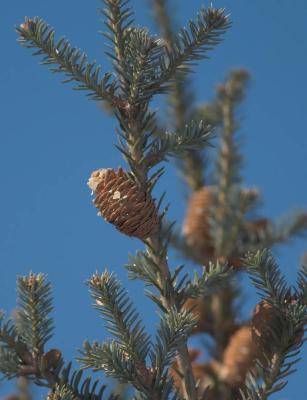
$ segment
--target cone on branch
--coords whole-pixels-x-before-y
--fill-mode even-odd
[[[94,203],[99,210],[99,214],[108,222],[114,225],[121,232],[129,236],[132,236],[144,240],[153,234],[157,227],[159,220],[158,213],[154,202],[149,193],[146,193],[121,167],[117,170],[109,169],[100,169],[93,172],[87,184],[92,190],[95,196]]]
[[[267,350],[271,347],[272,341],[272,333],[268,327],[272,324],[276,315],[272,305],[267,302],[268,301],[263,300],[258,304],[256,306],[253,313],[251,325],[252,329],[252,334],[253,340],[255,344],[259,349],[263,348],[263,349]]]
[[[204,186],[204,187],[196,191],[191,195],[188,206],[183,227],[183,234],[185,235],[187,243],[199,253],[203,258],[203,263],[206,264],[210,261],[213,261],[216,256],[214,245],[214,239],[212,236],[210,222],[210,209],[214,204],[214,199],[218,189],[214,186]],[[254,243],[259,242],[269,224],[267,219],[262,218],[258,220],[245,222],[239,234],[242,237],[241,241],[245,242],[251,237]],[[238,250],[235,248],[233,254],[227,259],[228,263],[235,267],[242,268],[242,262],[241,258],[244,254],[240,254]],[[247,189],[242,189],[242,194],[246,193],[247,195],[251,193],[251,190]],[[220,260],[225,262],[225,259]]]
[[[186,238],[188,244],[192,247],[196,247],[204,257],[210,259],[214,254],[214,249],[210,231],[210,217],[209,210],[212,205],[212,202],[215,190],[216,190],[214,186],[206,186],[194,192],[190,197],[183,228],[183,232]]]
[[[269,326],[273,326],[277,324],[279,316],[274,308],[270,303],[263,299],[255,308],[252,319],[252,330],[253,340],[260,350],[261,348],[266,350],[267,354],[270,354],[274,349],[274,343],[276,340]],[[294,334],[294,338],[293,339],[295,343],[299,344],[302,340],[304,336],[304,328],[302,327],[297,330]],[[285,305],[290,304],[297,301],[294,295],[289,291]]]
[[[247,325],[237,330],[230,340],[229,343],[224,352],[222,364],[217,372],[221,379],[230,386],[236,388],[244,383],[247,372],[251,369],[258,354],[258,348],[253,340],[251,327]]]

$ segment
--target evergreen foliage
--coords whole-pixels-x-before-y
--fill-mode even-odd
[[[253,283],[258,290],[260,294],[267,302],[271,303],[276,311],[276,320],[267,327],[273,340],[270,344],[273,355],[267,356],[266,365],[258,360],[258,376],[260,376],[260,381],[251,371],[247,377],[246,388],[242,392],[242,398],[245,400],[267,400],[271,394],[283,389],[287,383],[284,379],[296,371],[295,366],[300,361],[299,354],[303,343],[302,338],[307,321],[307,307],[303,292],[295,290],[293,294],[290,287],[287,284],[272,256],[266,249],[247,258],[248,269]],[[306,289],[306,280],[301,281],[303,274],[299,274],[299,280]]]
[[[301,211],[280,223],[250,218],[250,212],[257,206],[260,195],[257,190],[244,188],[241,177],[242,157],[238,136],[239,124],[236,112],[245,96],[249,75],[244,69],[233,70],[217,90],[216,96],[210,104],[195,105],[191,93],[189,76],[196,61],[207,59],[210,51],[221,42],[231,23],[224,10],[211,7],[201,9],[196,18],[176,33],[166,0],[151,0],[162,35],[152,35],[147,28],[134,26],[132,7],[129,0],[104,0],[102,12],[108,31],[103,33],[110,43],[105,54],[112,60],[113,72],[100,73],[101,68],[96,62],[88,63],[86,55],[63,38],[56,41],[54,30],[39,17],[27,18],[17,29],[19,44],[33,50],[52,71],[66,75],[64,82],[76,82],[75,89],[87,91],[89,99],[107,102],[118,123],[118,149],[129,167],[124,180],[116,173],[110,185],[100,191],[106,168],[91,176],[102,207],[108,190],[122,212],[117,214],[118,219],[129,218],[133,227],[137,220],[135,208],[154,206],[154,213],[147,214],[154,223],[149,237],[138,236],[145,247],[130,258],[126,266],[129,278],[143,281],[147,289],[145,293],[159,308],[159,322],[154,339],[146,332],[140,317],[116,276],[107,270],[94,275],[86,282],[95,306],[114,339],[105,343],[85,341],[77,359],[82,369],[73,370],[71,362],[65,364],[60,350],[47,348],[54,331],[51,286],[45,275],[32,273],[17,280],[17,310],[13,318],[6,320],[0,312],[0,372],[6,380],[21,377],[50,390],[46,400],[113,400],[125,397],[105,393],[106,387],[100,379],[83,378],[83,368],[103,372],[108,376],[135,389],[133,399],[152,400],[235,400],[266,400],[273,393],[283,389],[290,374],[295,372],[307,320],[307,266],[302,267],[298,275],[296,288],[290,288],[268,248],[305,233],[307,228],[307,214]],[[192,197],[202,191],[207,180],[212,190],[206,193],[207,204],[202,204],[190,212],[197,233],[205,231],[200,247],[188,233],[182,234],[166,218],[169,205],[163,209],[164,194],[155,205],[151,195],[165,169],[158,164],[175,157],[178,168],[184,176]],[[264,328],[240,320],[236,302],[241,294],[237,279],[243,270],[249,275],[269,313],[262,316]],[[188,337],[198,332],[209,334],[214,343],[205,347],[212,360],[200,365],[188,347]],[[157,114],[150,109],[152,99],[158,94],[168,94],[173,113],[171,128],[157,122]],[[174,268],[169,264],[169,248],[171,244],[192,262],[202,266],[201,272],[195,272],[193,278],[184,264]],[[204,151],[212,142],[214,132],[218,139],[218,151],[211,177],[206,168]],[[241,350],[241,343],[235,343],[234,337],[243,328],[251,348]],[[138,201],[134,205],[132,193],[121,192],[131,181]],[[115,225],[122,223],[114,218],[114,210],[110,210],[107,220]],[[248,358],[236,365],[237,355]],[[255,345],[255,330],[262,342]]]

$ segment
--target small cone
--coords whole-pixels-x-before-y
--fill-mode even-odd
[[[266,349],[270,348],[272,344],[272,334],[268,327],[272,325],[272,321],[277,317],[272,306],[267,301],[263,300],[256,306],[253,313],[252,322],[252,334],[253,340],[259,349]]]
[[[223,356],[223,365],[219,372],[221,379],[232,387],[237,387],[244,383],[246,375],[252,366],[254,361],[257,356],[257,349],[252,337],[252,331],[250,326],[243,326],[232,336]]]
[[[159,220],[158,213],[153,200],[150,195],[141,189],[137,183],[132,180],[120,167],[117,171],[110,169],[101,169],[93,172],[88,182],[88,184],[96,196],[94,202],[95,205],[99,210],[103,218],[114,225],[121,232],[129,236],[137,237],[142,240],[144,240],[153,234],[157,227]]]
[[[210,230],[210,208],[212,207],[217,189],[215,186],[206,186],[191,194],[183,227],[183,234],[185,235],[187,243],[197,251],[203,258],[203,263],[206,264],[210,261],[213,261],[216,256],[214,246],[214,242]],[[263,218],[251,222],[247,221],[244,225],[240,234],[242,243],[246,244],[246,241],[251,238],[254,245],[261,242],[269,225],[269,221]],[[242,255],[238,249],[233,249],[233,254],[230,255],[226,261],[222,256],[219,261],[223,262],[227,261],[232,267],[240,268],[243,266],[242,261]],[[242,188],[240,194],[241,192],[242,197],[247,197],[252,195],[257,192],[253,189]]]
[[[253,314],[252,321],[252,331],[253,339],[255,343],[259,349],[264,349],[269,355],[274,349],[274,343],[276,339],[269,328],[270,326],[274,326],[274,323],[278,324],[278,316],[276,312],[271,304],[264,300],[256,306]],[[302,340],[304,336],[304,330],[303,326],[293,333],[294,335],[293,339],[294,343],[299,344]],[[289,303],[297,301],[295,297],[289,293],[288,299]]]
[[[206,186],[192,193],[190,198],[183,228],[183,232],[189,245],[198,249],[205,259],[211,259],[214,254],[213,244],[210,235],[210,227],[209,210],[212,204],[213,195],[216,189],[214,186]]]
[[[59,349],[52,349],[43,355],[43,362],[46,370],[49,371],[53,369],[56,369],[60,364],[62,359],[62,355]]]

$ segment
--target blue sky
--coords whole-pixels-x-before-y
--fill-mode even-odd
[[[17,45],[14,25],[22,22],[24,17],[38,15],[55,27],[58,35],[65,35],[74,45],[87,51],[90,59],[95,59],[107,69],[110,65],[105,61],[103,37],[97,33],[102,27],[95,9],[101,5],[98,0],[89,2],[68,0],[41,1],[37,0],[8,0],[1,3],[0,30],[2,41],[1,94],[0,175],[2,185],[0,215],[0,290],[1,296],[0,307],[10,312],[15,308],[15,275],[26,274],[29,270],[46,272],[54,287],[56,333],[50,346],[60,346],[66,359],[72,358],[84,339],[105,339],[106,333],[102,322],[92,307],[84,282],[96,269],[101,270],[107,266],[116,272],[127,287],[148,328],[152,333],[157,318],[151,304],[144,299],[142,284],[128,282],[123,268],[128,254],[141,246],[139,242],[123,236],[96,216],[86,182],[91,171],[100,167],[116,167],[124,164],[114,146],[116,141],[114,120],[102,113],[97,104],[88,101],[83,94],[61,84],[59,76],[52,76],[46,68],[38,65],[38,58],[30,57],[30,52]],[[307,3],[303,0],[292,1],[278,0],[248,2],[244,0],[213,1],[213,5],[226,7],[231,16],[233,27],[226,35],[224,43],[211,53],[211,59],[200,64],[194,76],[194,89],[197,100],[202,101],[212,98],[216,84],[224,78],[231,67],[246,67],[252,75],[248,98],[241,110],[245,160],[244,178],[247,185],[259,187],[263,195],[263,214],[274,218],[292,209],[307,208],[307,114],[306,110],[307,64]],[[183,188],[174,168],[169,164],[167,175],[159,183],[159,191],[166,187],[171,204],[170,217],[181,221],[184,209]],[[276,256],[289,280],[293,283],[303,252],[307,249],[306,240],[297,240],[294,244],[277,249]],[[307,392],[304,380],[307,370],[305,349],[298,373],[291,377],[288,387],[275,398],[292,400],[303,399]],[[193,17],[203,2],[197,0],[189,1],[173,0],[173,9],[179,23],[184,25],[189,17]],[[156,30],[147,0],[132,0],[138,25],[147,25]],[[248,304],[254,304],[257,298],[250,291]],[[7,386],[0,386],[0,395],[6,394]]]

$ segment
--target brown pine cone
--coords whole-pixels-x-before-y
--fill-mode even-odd
[[[276,316],[273,307],[267,301],[263,300],[256,306],[253,313],[251,325],[252,331],[252,337],[255,344],[259,349],[263,349],[267,350],[271,348],[272,342],[272,335],[268,327],[272,324],[272,322]]]
[[[237,387],[244,383],[245,379],[247,373],[253,365],[254,361],[257,356],[257,349],[252,337],[252,331],[250,326],[243,326],[232,336],[223,356],[223,363],[218,373],[221,379],[232,387]]]
[[[255,343],[259,349],[265,349],[268,355],[274,350],[274,338],[271,331],[270,331],[269,327],[274,325],[274,318],[276,322],[278,317],[275,310],[271,304],[264,300],[256,306],[253,314],[252,321],[252,331],[253,339]],[[293,341],[298,344],[301,342],[304,336],[304,329],[303,327],[295,331]],[[295,302],[296,300],[295,296],[294,296],[289,293],[288,299],[289,303],[291,302]]]
[[[203,258],[203,263],[206,264],[210,261],[213,261],[216,256],[214,247],[214,243],[211,237],[210,228],[210,207],[212,207],[214,198],[217,188],[214,186],[206,186],[192,193],[190,198],[183,227],[183,234],[185,235],[187,243],[197,251]],[[252,236],[254,244],[260,241],[269,223],[267,219],[259,219],[251,222],[247,221],[242,228],[242,232],[240,232],[242,243]],[[220,261],[223,262],[227,261],[232,266],[239,268],[243,266],[241,258],[243,256],[238,249],[233,249],[233,253],[226,260],[220,256]],[[241,189],[242,198],[256,193],[254,189]]]
[[[100,169],[93,172],[88,182],[89,186],[95,195],[94,205],[99,209],[101,215],[105,220],[114,225],[121,232],[129,236],[137,237],[142,240],[144,240],[153,234],[157,227],[159,219],[157,210],[153,200],[150,195],[143,190],[128,174],[124,172],[120,167],[117,171],[110,169]]]
[[[206,186],[192,193],[190,198],[183,228],[183,232],[189,245],[196,248],[204,258],[210,260],[214,255],[214,249],[210,234],[210,230],[209,209],[212,205],[213,195],[216,189],[214,186]]]

